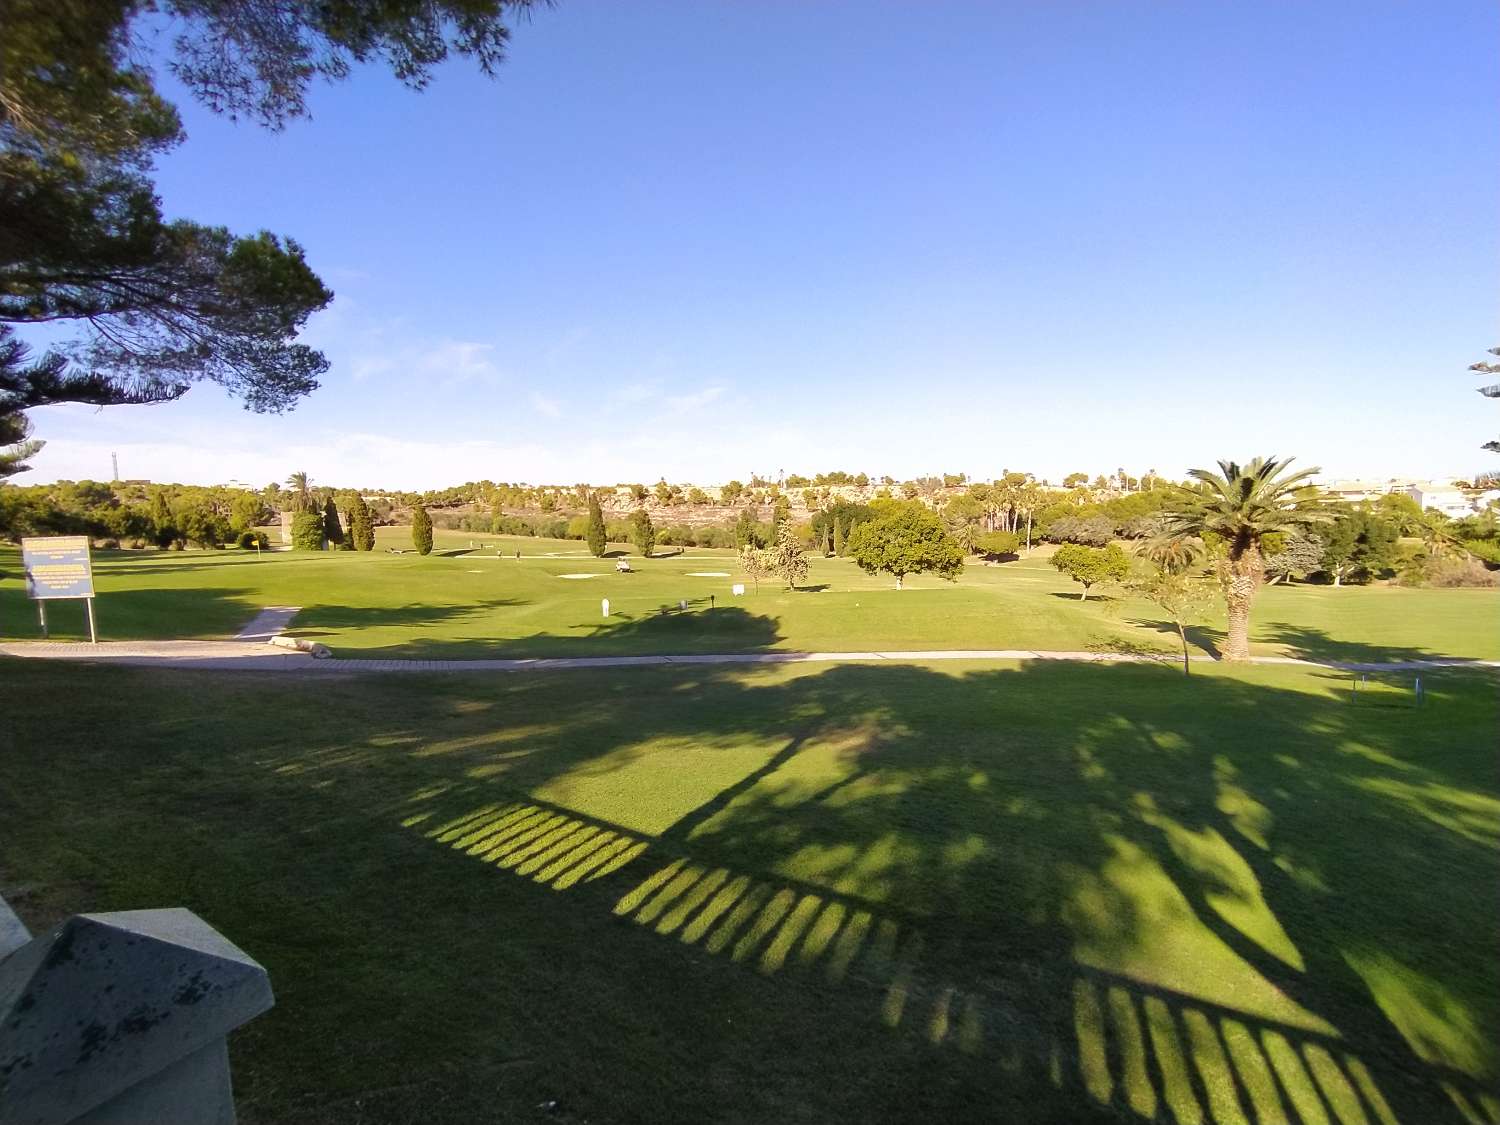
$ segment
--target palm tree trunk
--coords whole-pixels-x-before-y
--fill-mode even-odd
[[[1250,656],[1248,635],[1252,602],[1264,574],[1264,563],[1258,548],[1253,542],[1243,548],[1237,557],[1232,554],[1229,561],[1230,572],[1225,587],[1226,604],[1228,615],[1228,634],[1222,659],[1227,662],[1247,662]]]
[[[1185,677],[1190,675],[1190,670],[1188,646],[1185,630],[1183,623],[1179,619],[1177,626],[1181,641],[1183,656],[1183,669]]]

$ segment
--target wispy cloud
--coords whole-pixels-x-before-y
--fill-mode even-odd
[[[670,395],[665,397],[665,403],[674,413],[685,413],[700,409],[721,398],[728,389],[721,385],[713,385],[694,392],[680,395]]]
[[[532,392],[530,399],[531,405],[538,413],[551,418],[560,417],[562,412],[561,403],[557,400],[543,395],[539,392]]]
[[[616,401],[627,404],[647,402],[662,397],[662,379],[651,379],[632,382],[619,387],[612,392],[612,396]]]

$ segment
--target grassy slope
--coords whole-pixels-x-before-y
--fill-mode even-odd
[[[106,638],[223,636],[237,630],[261,605],[303,605],[294,630],[351,655],[549,655],[737,651],[771,648],[838,650],[924,648],[1169,649],[1176,640],[1153,606],[1127,598],[1076,600],[1074,586],[1037,558],[1000,567],[970,566],[956,585],[918,577],[898,594],[887,579],[866,576],[846,560],[815,560],[807,591],[785,592],[773,580],[745,599],[731,597],[732,577],[693,577],[691,571],[735,571],[730,554],[694,551],[672,559],[632,560],[636,574],[615,574],[612,560],[590,560],[576,542],[510,539],[501,550],[466,556],[268,554],[263,559],[236,552],[96,553],[100,627]],[[1257,651],[1319,657],[1385,659],[1417,655],[1500,657],[1500,595],[1493,591],[1275,587],[1263,591],[1256,612]],[[34,611],[23,598],[13,549],[2,549],[0,561],[0,629],[13,638],[39,636]],[[54,603],[49,616],[56,636],[82,636],[83,610],[75,603]],[[1211,647],[1222,635],[1222,619],[1210,619],[1192,634],[1197,645]],[[466,547],[471,536],[452,532],[439,537],[439,551]],[[660,614],[686,598],[694,606],[691,614]],[[614,616],[603,622],[598,605],[608,596]],[[572,572],[597,574],[586,581],[558,577]],[[384,529],[386,542],[401,541],[398,529]],[[718,609],[704,613],[710,593]]]
[[[74,910],[185,904],[201,912],[270,968],[279,1007],[235,1038],[236,1085],[246,1121],[524,1119],[550,1099],[575,1120],[1090,1120],[1094,1114],[1186,1120],[1317,1120],[1316,1102],[1339,1120],[1454,1120],[1441,1080],[1468,1097],[1499,1074],[1500,975],[1495,962],[1500,791],[1493,766],[1495,683],[1473,674],[1436,674],[1424,709],[1391,685],[1351,699],[1337,677],[1287,668],[1183,677],[1161,668],[897,666],[298,681],[0,661],[0,823],[6,827],[0,879],[34,923]]]

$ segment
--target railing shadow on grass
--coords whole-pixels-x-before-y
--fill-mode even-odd
[[[1282,1122],[1298,1125],[1420,1125],[1441,1121],[1500,1125],[1500,1099],[1462,1072],[1430,1064],[1422,1075],[1379,1065],[1378,1056],[1334,1032],[1280,1022],[1104,969],[1074,963],[1066,978],[1017,963],[1013,979],[990,971],[967,980],[927,961],[926,918],[780,874],[761,875],[696,860],[656,837],[533,798],[479,805],[454,816],[438,809],[446,787],[438,786],[414,794],[402,825],[445,847],[555,892],[590,887],[592,905],[658,936],[761,974],[867,991],[881,1025],[993,1063],[1017,1079],[1039,1080],[1079,1099],[1081,1121],[1093,1114],[1218,1125]],[[1418,1123],[1393,1109],[1413,1094],[1431,1106],[1434,1085],[1453,1112]]]

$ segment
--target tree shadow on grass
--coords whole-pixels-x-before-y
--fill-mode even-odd
[[[1420,751],[1435,736],[1405,715],[1372,717],[1316,690],[1284,690],[1216,675],[1185,682],[1167,670],[1064,668],[1040,664],[952,676],[917,668],[843,666],[770,686],[711,669],[677,684],[575,681],[568,723],[521,739],[525,754],[498,762],[485,740],[432,756],[444,766],[405,808],[404,822],[455,850],[558,891],[588,884],[601,910],[741,967],[863,989],[884,1024],[971,1059],[1014,1062],[1018,1082],[1054,1106],[1035,1121],[1101,1112],[1211,1120],[1462,1120],[1443,1083],[1470,1101],[1493,1074],[1494,972],[1480,963],[1494,919],[1448,878],[1445,927],[1412,931],[1410,917],[1430,910],[1436,872],[1469,871],[1464,887],[1493,880],[1500,816],[1492,785]],[[600,792],[659,802],[649,739],[688,740],[715,755],[746,735],[764,741],[762,757],[686,807],[644,814],[629,801],[615,820],[587,811]],[[1055,708],[1078,708],[1064,733],[1037,738]],[[1459,681],[1444,681],[1433,706],[1459,708]],[[476,784],[472,770],[500,766]]]
[[[1116,595],[1112,595],[1107,593],[1090,591],[1087,598],[1080,598],[1078,591],[1051,591],[1048,596],[1058,599],[1086,605],[1090,603],[1108,604],[1122,600]]]
[[[1225,631],[1202,625],[1186,625],[1184,629],[1189,645],[1198,649],[1217,660],[1222,658],[1221,643],[1226,635]],[[1134,618],[1127,623],[1137,627],[1153,630],[1169,637],[1175,642],[1180,642],[1177,627],[1174,622],[1156,619]]]
[[[624,1118],[645,1104],[656,1119],[1095,1120],[1441,1122],[1461,1120],[1496,1078],[1495,878],[1500,808],[1487,738],[1496,719],[1493,679],[1467,671],[1435,675],[1428,713],[1372,711],[1326,691],[1322,674],[1282,671],[1184,678],[1170,669],[1036,664],[979,670],[857,665],[770,675],[715,666],[499,677],[454,676],[268,684],[200,719],[158,704],[127,735],[161,730],[145,761],[126,746],[75,763],[66,730],[30,768],[66,789],[106,770],[180,770],[198,758],[174,746],[179,718],[218,747],[211,786],[167,783],[183,803],[173,814],[203,841],[207,893],[263,894],[212,876],[214,857],[244,838],[270,899],[287,892],[347,924],[378,953],[381,970],[350,977],[301,955],[318,937],[254,915],[230,935],[268,963],[283,1000],[265,1020],[265,1040],[292,1035],[287,1050],[343,1057],[369,1050],[376,1070],[427,1073],[447,1056],[479,1061],[498,1031],[574,1076],[576,1113]],[[265,697],[336,720],[234,742]],[[364,1030],[357,1004],[367,991],[384,1029],[441,1009],[445,1031],[431,1043]],[[309,1022],[344,1029],[325,1042],[300,1029]],[[201,694],[201,678],[176,676],[174,692]],[[478,1099],[495,1087],[459,1076]]]
[[[1284,647],[1290,656],[1314,662],[1355,665],[1376,665],[1407,661],[1448,660],[1462,662],[1468,658],[1457,657],[1414,645],[1379,645],[1339,639],[1318,628],[1280,624],[1255,629],[1254,640]]]
[[[289,635],[301,637],[323,637],[346,631],[384,627],[418,628],[473,617],[480,617],[496,609],[511,608],[531,604],[521,598],[492,598],[469,603],[449,605],[416,604],[378,607],[323,604],[306,607],[297,614],[287,631]]]
[[[247,601],[244,591],[210,587],[196,587],[189,589],[143,588],[99,591],[94,608],[100,640],[134,640],[162,638],[208,638],[232,635],[261,608]],[[27,598],[21,586],[7,584],[0,588],[0,619],[6,639],[43,640],[36,603]],[[46,611],[51,640],[88,639],[87,610],[82,600],[48,600]]]

